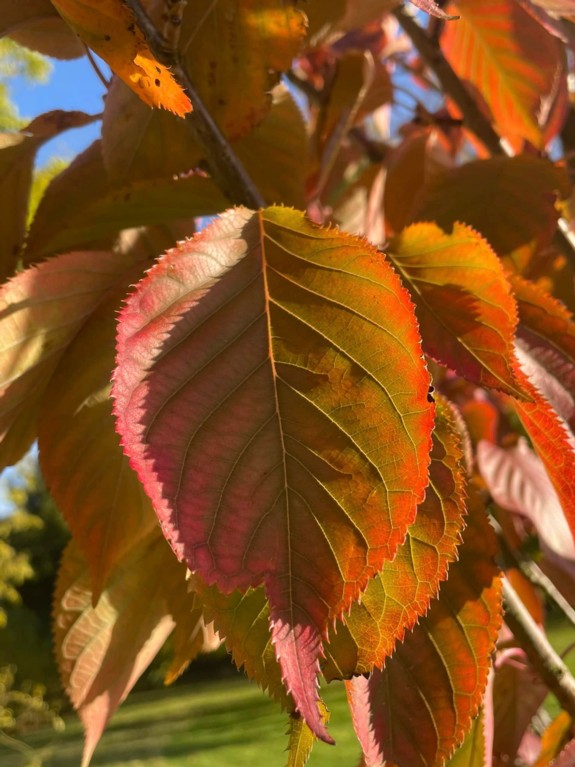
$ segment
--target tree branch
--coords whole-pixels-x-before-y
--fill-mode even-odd
[[[169,44],[156,27],[142,6],[140,0],[124,0],[125,4],[131,9],[152,53],[161,63],[170,68],[173,74],[188,96],[193,106],[193,111],[184,118],[186,124],[190,126],[203,152],[212,176],[224,194],[235,204],[242,204],[255,209],[265,207],[266,202],[239,159],[213,119],[196,90],[181,62],[178,52],[172,49]]]
[[[552,647],[547,638],[538,626],[508,580],[503,578],[503,591],[505,611],[505,621],[517,639],[529,658],[534,668],[565,710],[571,717],[575,719],[575,680],[562,660]]]
[[[516,567],[527,579],[533,585],[541,589],[561,610],[567,619],[575,626],[575,610],[551,580],[534,561],[524,556],[506,540],[501,526],[494,516],[490,516],[490,522],[496,533],[501,551],[504,566]]]
[[[392,11],[400,25],[411,40],[424,62],[433,72],[439,81],[444,92],[450,96],[457,105],[462,113],[465,125],[478,137],[491,153],[496,155],[505,153],[499,136],[493,128],[490,122],[481,111],[475,101],[443,55],[439,47],[430,40],[424,31],[415,20],[402,6]]]

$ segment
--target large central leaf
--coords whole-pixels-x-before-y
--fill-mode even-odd
[[[139,285],[120,317],[115,395],[119,431],[131,461],[152,500],[165,534],[178,556],[207,581],[228,592],[264,584],[270,604],[272,638],[286,684],[300,713],[318,736],[330,741],[318,711],[315,681],[328,624],[347,610],[370,580],[395,553],[425,494],[434,406],[427,399],[429,380],[422,358],[416,322],[408,295],[384,257],[368,244],[349,235],[312,226],[299,212],[271,207],[257,214],[241,208],[227,213],[204,233],[168,252]]]

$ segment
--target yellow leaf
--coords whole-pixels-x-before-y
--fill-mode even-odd
[[[61,15],[70,25],[83,42],[108,63],[114,72],[149,106],[164,108],[182,117],[192,109],[190,101],[169,70],[154,58],[129,8],[120,0],[53,0],[53,4]]]

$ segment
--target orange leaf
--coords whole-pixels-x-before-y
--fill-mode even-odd
[[[442,50],[458,76],[472,85],[488,104],[498,129],[511,143],[515,149],[520,150],[525,139],[541,150],[553,136],[547,134],[546,127],[550,116],[558,110],[564,112],[568,105],[565,60],[561,42],[551,35],[514,0],[490,0],[484,3],[473,0],[458,0],[448,7],[460,14],[459,22],[445,25],[441,38]],[[550,123],[552,128],[558,127],[554,118]]]
[[[434,224],[416,224],[406,229],[389,244],[389,256],[412,293],[422,334],[424,349],[431,357],[477,384],[492,387],[522,397],[526,396],[514,372],[514,336],[516,325],[516,305],[500,262],[484,239],[466,225],[454,224],[453,234],[446,234]]]
[[[575,540],[575,484],[573,480],[575,473],[575,440],[568,430],[564,422],[557,414],[553,408],[517,365],[517,374],[523,377],[523,386],[530,394],[532,401],[527,402],[510,399],[539,457],[543,463],[556,492],[572,534]]]
[[[450,407],[438,397],[430,473],[430,482],[424,502],[419,505],[415,521],[409,526],[406,538],[393,561],[385,564],[383,570],[371,581],[360,602],[352,605],[349,614],[330,637],[322,672],[328,681],[371,672],[374,667],[382,667],[396,644],[427,610],[430,602],[437,594],[440,582],[446,578],[449,563],[456,559],[461,533],[464,523],[466,478],[460,439]]]
[[[390,763],[405,767],[440,767],[453,753],[468,732],[482,702],[493,651],[501,622],[501,586],[494,563],[496,540],[484,514],[481,502],[475,496],[459,553],[459,561],[451,565],[449,577],[442,585],[438,599],[434,601],[428,613],[396,649],[382,671],[375,670],[370,678],[358,677],[346,683],[356,729],[368,765]]]
[[[130,10],[122,0],[52,0],[55,7],[83,41],[87,45],[109,64],[113,71],[149,106],[165,108],[182,117],[192,109],[191,102],[169,70],[154,58]]]
[[[202,234],[170,251],[140,284],[121,315],[114,392],[118,425],[125,446],[176,553],[207,581],[228,592],[264,584],[269,601],[273,641],[286,683],[302,716],[318,736],[330,741],[318,712],[315,682],[328,624],[345,612],[387,560],[392,559],[426,491],[434,406],[427,400],[429,377],[423,361],[412,304],[391,267],[373,247],[349,235],[311,225],[300,212],[271,207],[257,214],[241,208],[227,213]]]

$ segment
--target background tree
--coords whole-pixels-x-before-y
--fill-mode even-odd
[[[527,754],[530,722],[549,688],[570,717],[575,715],[575,682],[546,639],[541,599],[532,581],[572,617],[575,510],[573,262],[569,176],[572,4],[503,0],[493,3],[316,2],[308,8],[282,0],[225,0],[209,5],[170,2],[39,0],[27,5],[0,2],[3,33],[45,54],[73,58],[88,48],[106,60],[115,74],[106,94],[101,137],[51,181],[27,227],[33,161],[38,146],[61,131],[100,119],[99,115],[51,111],[5,139],[3,185],[7,223],[0,256],[5,283],[0,294],[0,461],[13,464],[37,437],[45,480],[71,531],[55,591],[54,632],[61,677],[86,729],[86,765],[109,718],[170,635],[173,655],[166,681],[174,680],[217,629],[236,663],[289,712],[289,765],[304,764],[315,740],[333,743],[316,681],[344,680],[364,765],[396,764],[402,767],[519,761],[548,765],[572,737],[571,724],[546,734],[540,755]],[[536,567],[526,546],[536,532],[544,560]],[[197,234],[206,216],[218,219]]]

